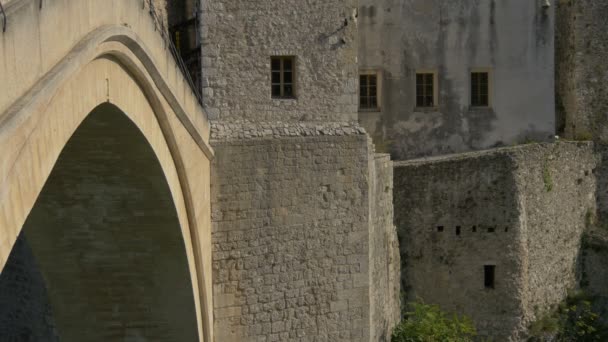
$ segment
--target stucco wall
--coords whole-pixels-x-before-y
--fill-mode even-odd
[[[382,70],[381,112],[359,112],[359,121],[373,137],[377,145],[397,159],[453,153],[511,144],[530,140],[543,141],[554,135],[554,6],[544,10],[538,1],[523,0],[495,1],[456,0],[452,1],[426,0],[361,0],[359,12],[359,68],[363,70]],[[439,104],[436,110],[415,110],[415,72],[419,69],[433,69],[438,72]],[[491,109],[470,109],[470,72],[471,68],[489,68],[491,75]]]
[[[568,290],[576,288],[578,259],[581,237],[590,213],[595,211],[595,179],[593,174],[596,163],[591,144],[583,143],[559,143],[555,144],[537,144],[450,156],[430,158],[397,163],[395,167],[395,221],[399,234],[402,264],[402,283],[410,301],[418,297],[428,302],[436,303],[446,310],[468,315],[474,320],[481,336],[490,337],[495,340],[518,340],[524,337],[527,325],[535,316],[564,299]],[[495,289],[484,288],[484,265],[496,265]]]
[[[205,0],[202,7],[202,38],[204,103],[211,119],[232,120],[241,118],[260,121],[356,121],[358,84],[356,20],[355,15],[356,0],[278,0],[274,1],[258,0],[249,1],[233,0]],[[296,99],[271,99],[271,81],[270,56],[295,56]]]
[[[604,143],[608,142],[608,126],[606,125],[608,113],[608,65],[606,61],[608,54],[608,32],[606,28],[608,24],[608,2],[604,1],[584,0],[557,0],[558,10],[556,39],[558,43],[556,52],[557,62],[556,66],[558,117],[561,124],[560,129],[565,136],[578,139],[593,139]]]

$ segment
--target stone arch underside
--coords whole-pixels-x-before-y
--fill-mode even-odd
[[[192,287],[185,248],[175,207],[163,172],[153,150],[136,126],[116,107],[110,104],[101,104],[85,119],[66,145],[26,221],[19,238],[9,258],[6,269],[0,276],[0,291],[4,306],[0,304],[0,328],[3,338],[18,341],[195,341],[198,335]]]
[[[211,281],[207,275],[211,273],[209,187],[209,163],[214,154],[208,146],[209,126],[204,114],[150,20],[140,1],[94,0],[47,2],[40,9],[36,0],[13,0],[4,8],[11,20],[0,42],[0,72],[5,80],[0,85],[0,211],[0,269],[2,269],[40,192],[66,143],[88,114],[101,103],[113,103],[137,126],[154,151],[163,171],[175,205],[184,241],[192,282],[200,340],[211,341],[213,336],[211,320]],[[80,21],[65,20],[65,12]]]

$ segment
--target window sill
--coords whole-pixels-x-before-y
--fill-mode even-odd
[[[435,112],[439,111],[439,107],[438,106],[434,106],[432,107],[414,107],[414,112]]]
[[[469,106],[469,111],[489,111],[493,109],[493,107],[491,106]]]
[[[288,100],[297,100],[297,97],[271,97],[271,100],[277,100],[281,101]]]
[[[361,112],[369,113],[372,112],[380,112],[382,111],[381,108],[359,108],[358,111]]]

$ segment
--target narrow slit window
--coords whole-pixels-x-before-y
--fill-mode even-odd
[[[416,107],[435,107],[435,77],[434,73],[416,73]]]
[[[360,77],[359,107],[362,110],[376,110],[379,108],[378,103],[378,78],[377,74],[361,74]]]
[[[485,265],[484,268],[484,286],[485,288],[494,289],[495,287],[495,270],[496,266],[494,265]]]
[[[489,72],[471,72],[471,106],[476,107],[489,107]]]
[[[295,79],[294,75],[295,71],[295,58],[292,56],[277,56],[275,57],[271,57],[271,92],[273,98],[295,98]]]
[[[460,236],[461,232],[461,228],[462,227],[458,226],[456,228],[456,235],[459,236]]]

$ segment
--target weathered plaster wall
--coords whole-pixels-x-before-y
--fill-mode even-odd
[[[608,65],[606,61],[608,54],[608,2],[604,1],[584,0],[558,0],[556,47],[557,63],[556,67],[558,120],[561,124],[559,128],[561,133],[570,138],[583,139],[593,139],[604,143],[608,142],[608,125],[606,125],[608,114]]]
[[[389,341],[395,324],[400,321],[400,263],[399,246],[396,229],[393,223],[393,164],[390,160],[390,156],[386,154],[377,154],[369,160],[375,164],[370,167],[370,193],[372,197],[370,201],[371,219],[369,238],[370,292],[370,341]]]
[[[214,124],[214,148],[217,152],[212,175],[213,267],[215,328],[217,341],[371,341],[370,330],[373,325],[377,335],[388,335],[388,327],[394,325],[393,311],[386,307],[392,294],[389,267],[389,247],[395,233],[391,223],[390,194],[384,191],[390,188],[390,161],[383,157],[376,160],[366,135],[356,126],[331,127],[318,131],[316,126],[255,124]],[[373,289],[371,284],[374,274],[382,278],[373,281],[382,288]],[[266,132],[270,134],[260,138],[251,138]],[[385,224],[385,227],[370,228],[376,224]],[[369,169],[378,165],[378,173]],[[376,173],[378,182],[371,181]],[[374,304],[378,306],[375,310],[369,308]]]
[[[205,0],[202,5],[202,38],[204,103],[211,119],[230,121],[237,119],[247,119],[258,121],[355,121],[357,117],[358,72],[357,67],[357,27],[355,15],[357,0],[278,0],[274,1],[258,0],[249,1],[231,0]],[[296,56],[295,99],[271,99],[271,78],[270,59],[274,55]]]
[[[467,314],[474,320],[481,335],[498,340],[518,340],[524,337],[527,324],[534,319],[537,310],[541,312],[564,299],[568,289],[576,288],[578,255],[582,233],[589,213],[595,210],[595,180],[593,174],[596,161],[590,144],[560,143],[556,144],[538,144],[451,156],[429,158],[398,163],[395,168],[395,221],[399,234],[402,264],[402,284],[410,300],[420,297],[426,301],[438,304],[447,311]],[[484,288],[484,265],[496,265],[495,289]]]
[[[554,13],[554,6],[546,10],[541,8],[540,1],[521,0],[505,1],[490,0],[486,1],[462,0],[449,1],[431,0],[361,0],[359,14],[359,69],[377,69],[383,72],[381,112],[359,112],[359,121],[373,137],[377,145],[397,159],[402,159],[475,150],[530,140],[545,140],[554,135]],[[438,72],[439,102],[437,110],[415,110],[415,73],[417,69],[434,69]],[[491,68],[491,109],[470,109],[470,68]]]

